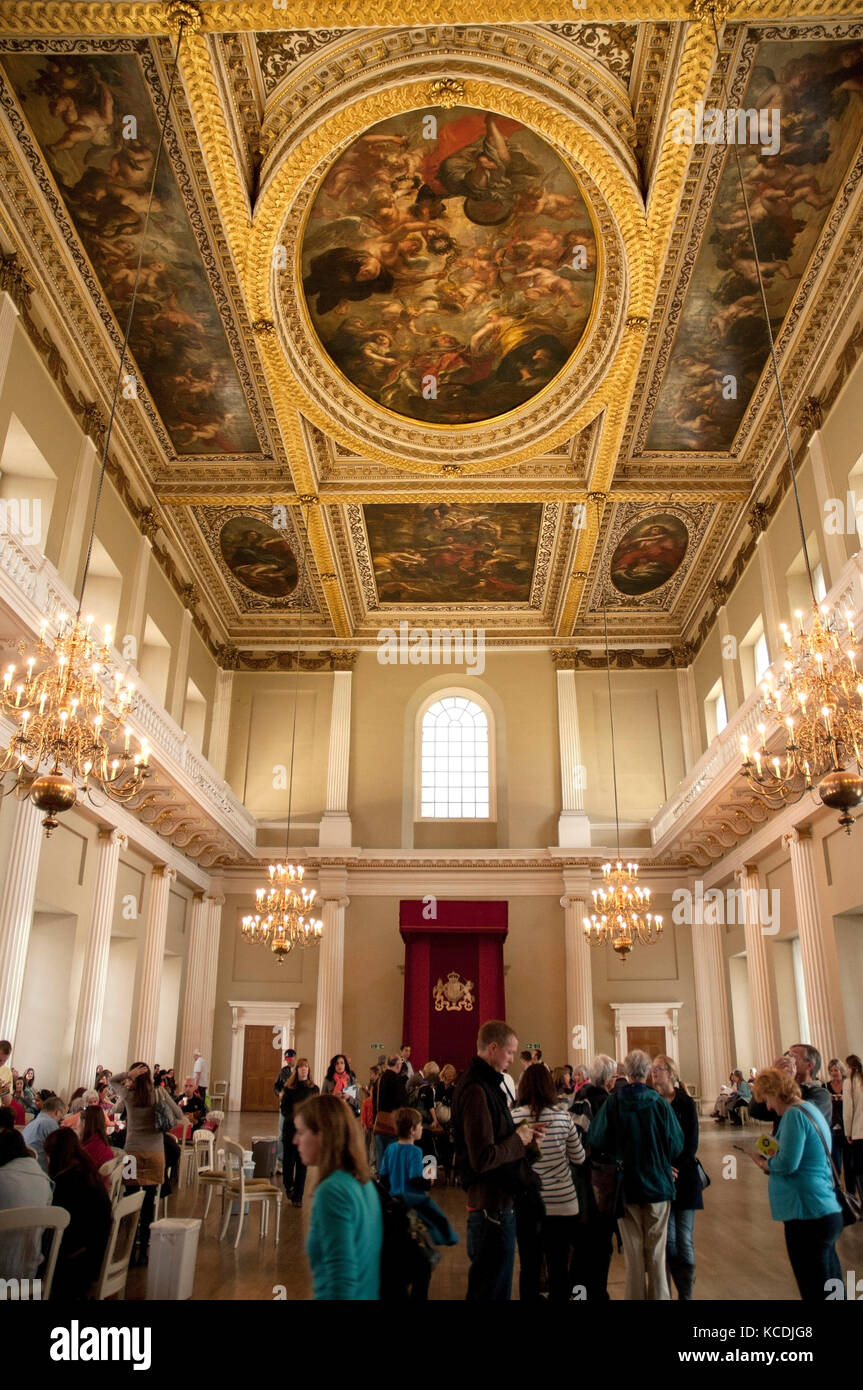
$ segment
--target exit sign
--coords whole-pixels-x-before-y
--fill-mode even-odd
[[[375,1042],[371,1042],[369,1046],[370,1046],[370,1050],[378,1052],[383,1051],[385,1047],[384,1043]]]

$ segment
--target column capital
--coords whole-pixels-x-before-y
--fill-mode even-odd
[[[177,870],[164,864],[155,864],[152,868],[152,877],[166,879],[170,882],[174,882],[177,877]]]
[[[346,908],[350,905],[351,899],[346,896],[327,896],[320,899],[321,905],[328,905],[335,906],[339,908]]]
[[[204,895],[204,900],[212,906],[222,907],[226,900],[225,896],[220,894],[208,894],[210,893]]]
[[[98,834],[98,839],[100,842],[118,846],[119,851],[128,849],[128,838],[126,834],[117,828],[107,827],[100,827]]]
[[[793,846],[801,842],[812,842],[813,837],[812,830],[812,825],[807,823],[794,827],[782,836],[782,843],[784,848],[789,849]]]
[[[749,875],[758,876],[759,870],[758,864],[754,863],[745,863],[738,869],[734,871],[734,876],[738,881]]]
[[[559,900],[561,907],[565,909],[573,907],[578,903],[585,904],[587,900],[587,895],[574,892],[572,893],[565,893]]]

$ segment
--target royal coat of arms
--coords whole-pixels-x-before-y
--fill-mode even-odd
[[[474,1006],[474,981],[462,981],[458,972],[453,971],[448,974],[445,984],[440,977],[433,990],[436,1011],[472,1011]]]

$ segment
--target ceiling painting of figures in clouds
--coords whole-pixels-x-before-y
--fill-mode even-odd
[[[657,513],[638,521],[628,529],[615,548],[610,561],[610,575],[613,586],[621,593],[632,596],[642,596],[655,590],[669,581],[682,563],[688,546],[688,533],[682,521],[672,514]]]
[[[138,59],[130,54],[5,54],[1,60],[83,246],[122,331],[126,328],[160,130]],[[163,151],[159,166],[130,339],[130,350],[178,454],[259,453],[259,445],[235,366],[174,174]]]
[[[735,152],[739,155],[773,330],[775,336],[793,300],[858,144],[863,102],[863,43],[827,42],[765,42],[759,46],[741,108],[771,114],[770,122],[762,120],[759,141],[767,134],[767,142],[742,145],[728,153],[646,442],[648,451],[726,451],[731,446],[768,355],[769,348],[751,238],[742,199]],[[711,121],[707,110],[702,125],[709,141]]]
[[[504,415],[535,396],[556,377],[578,346],[590,317],[596,279],[596,243],[589,214],[573,173],[544,140],[519,122],[487,112],[458,107],[451,110],[415,111],[385,120],[355,140],[332,166],[313,203],[302,244],[304,290],[313,325],[330,358],[362,394],[399,415],[430,424],[462,426]]]
[[[401,505],[366,505],[364,513],[379,599],[383,603],[439,603],[445,605],[468,603],[528,603],[543,511],[541,504],[484,505],[476,506],[441,503],[427,506]]]

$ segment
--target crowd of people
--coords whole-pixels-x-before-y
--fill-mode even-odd
[[[50,1089],[37,1089],[32,1067],[20,1075],[11,1064],[11,1044],[0,1041],[0,1209],[54,1205],[67,1211],[71,1219],[62,1234],[51,1297],[66,1301],[87,1299],[101,1268],[111,1228],[110,1187],[116,1158],[123,1159],[123,1183],[126,1193],[143,1190],[144,1198],[139,1217],[134,1261],[145,1265],[157,1195],[167,1196],[178,1184],[181,1142],[196,1128],[217,1126],[208,1109],[206,1062],[195,1053],[195,1074],[185,1079],[179,1096],[173,1070],[136,1061],[126,1072],[114,1073],[98,1065],[92,1086],[76,1088],[67,1101]],[[44,1257],[38,1231],[4,1241],[0,1247],[0,1278],[36,1278]]]
[[[479,1029],[476,1055],[460,1075],[451,1064],[414,1067],[410,1045],[380,1056],[362,1083],[345,1053],[333,1057],[318,1087],[309,1060],[289,1049],[274,1084],[281,1111],[279,1155],[287,1198],[301,1207],[309,1165],[317,1170],[307,1242],[315,1299],[426,1298],[441,1248],[459,1239],[432,1195],[434,1188],[458,1183],[467,1197],[468,1300],[509,1300],[518,1250],[520,1301],[605,1301],[615,1238],[625,1255],[627,1300],[692,1300],[696,1274],[695,1217],[710,1181],[698,1157],[699,1113],[672,1057],[632,1050],[622,1062],[600,1053],[588,1067],[548,1067],[537,1049],[520,1053],[512,1027],[494,1019]],[[0,1042],[0,1208],[53,1204],[69,1211],[53,1288],[58,1298],[85,1299],[98,1273],[111,1225],[106,1166],[121,1148],[132,1164],[126,1187],[144,1189],[137,1257],[144,1262],[156,1195],[176,1175],[177,1137],[213,1122],[207,1110],[206,1063],[178,1088],[173,1072],[139,1062],[117,1075],[99,1068],[92,1088],[80,1087],[68,1100],[36,1087],[32,1069],[20,1076],[9,1065],[11,1048]],[[843,1287],[836,1247],[848,1194],[863,1195],[863,1069],[857,1054],[829,1061],[825,1086],[819,1049],[799,1042],[765,1068],[733,1072],[712,1113],[717,1122],[744,1122],[742,1113],[773,1126],[748,1155],[767,1174],[770,1215],[783,1224],[789,1262],[802,1300],[822,1300]],[[0,1252],[0,1276],[36,1277],[43,1251],[30,1233]]]

